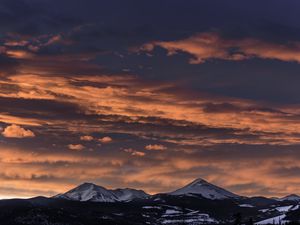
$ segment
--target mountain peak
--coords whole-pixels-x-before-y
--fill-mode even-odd
[[[116,198],[110,191],[103,187],[99,186],[95,184],[86,182],[59,196],[59,198],[70,199],[68,200],[85,201],[97,201],[108,202],[112,202],[116,200]]]
[[[79,191],[89,191],[104,192],[108,191],[107,189],[101,186],[97,185],[93,183],[88,182],[84,182],[86,183],[83,183],[71,190],[68,192],[74,191],[78,192]]]
[[[90,182],[85,182],[76,187],[77,188],[100,188],[98,187],[103,188],[105,187],[103,187]]]
[[[196,179],[189,184],[190,185],[196,185],[209,184],[207,181],[201,178],[198,178]]]
[[[292,194],[288,195],[284,197],[277,199],[280,201],[295,201],[299,202],[300,200],[300,196],[295,194]]]
[[[295,197],[300,198],[300,196],[296,194],[291,194],[286,196],[287,197]]]
[[[93,187],[98,186],[96,184],[88,182],[85,182],[83,183],[76,187]]]
[[[224,189],[214,185],[201,178],[198,178],[192,182],[182,188],[170,193],[172,195],[183,195],[196,194],[200,195],[205,198],[210,199],[218,199],[235,198],[239,197],[239,196]]]

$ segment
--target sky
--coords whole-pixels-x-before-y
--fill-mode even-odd
[[[300,195],[300,2],[291,0],[242,1],[238,0],[219,1],[215,0],[106,0],[1,0],[0,7],[0,198],[43,196],[51,196],[65,191],[84,182],[92,182],[108,188],[130,187],[156,193],[173,191],[197,178],[201,178],[241,195],[250,196],[282,196],[293,193]]]

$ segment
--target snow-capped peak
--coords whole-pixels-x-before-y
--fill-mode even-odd
[[[144,192],[144,191],[126,188],[124,189],[119,189],[113,190],[107,189],[101,186],[96,185],[92,183],[84,183],[63,194],[61,194],[54,197],[56,198],[60,198],[72,200],[77,201],[82,201],[105,202],[113,202],[130,201],[136,198],[145,198],[149,196],[149,195]]]
[[[200,178],[195,180],[189,184],[175,191],[170,193],[172,195],[183,195],[194,194],[198,194],[205,198],[210,199],[219,199],[234,198],[238,198],[239,196],[224,189],[209,183],[203,179]]]
[[[103,187],[95,185],[96,184],[90,183],[84,183],[60,196],[60,198],[62,198],[79,201],[90,201],[109,202],[113,202],[117,201],[117,197],[112,193],[108,190]]]
[[[277,199],[280,201],[295,201],[300,202],[300,196],[295,194],[291,194],[289,195],[288,195],[284,197]]]

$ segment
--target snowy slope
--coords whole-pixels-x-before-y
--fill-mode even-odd
[[[283,224],[288,221],[284,221],[284,218],[287,216],[283,215],[279,215],[281,216],[278,216],[266,219],[267,220],[260,221],[254,224],[257,225],[272,224]]]
[[[206,181],[202,179],[196,179],[196,180],[189,184],[173,192],[169,193],[171,195],[183,195],[194,194],[198,194],[202,195],[202,197],[209,199],[220,199],[233,198],[237,198],[241,196],[239,196],[226,190],[209,183]]]
[[[138,198],[142,199],[148,197],[149,195],[143,191],[141,190],[132,189],[128,188],[123,188],[125,189],[118,189],[112,190],[112,191],[116,197],[117,195],[118,200],[121,201],[130,201],[134,199]]]
[[[143,191],[133,189],[125,188],[127,189],[122,189],[110,190],[92,183],[84,183],[73,189],[63,194],[55,196],[55,198],[60,198],[77,201],[82,201],[105,202],[113,202],[130,201],[136,198],[145,198],[149,196],[148,194],[147,194]]]

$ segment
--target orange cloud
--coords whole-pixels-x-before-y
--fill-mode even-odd
[[[226,38],[215,32],[206,32],[204,33],[200,33],[186,39],[174,41],[159,41],[148,43],[142,46],[141,50],[146,51],[152,51],[157,45],[167,50],[169,55],[173,55],[181,51],[191,54],[193,58],[189,60],[191,64],[199,64],[211,59],[218,59],[238,61],[256,57],[266,59],[275,59],[283,61],[294,61],[300,63],[300,42],[295,42],[289,43],[284,45],[251,38],[233,39]]]
[[[138,151],[131,148],[127,148],[129,149],[124,149],[125,152],[129,153],[133,156],[135,156],[142,157],[146,155],[144,152]]]
[[[80,140],[87,141],[92,141],[94,138],[92,136],[86,135],[85,136],[81,136],[80,139]]]
[[[36,126],[41,126],[47,124],[49,125],[52,124],[50,121],[48,121],[32,118],[27,118],[16,116],[11,115],[7,114],[1,114],[0,112],[0,122],[4,122],[4,123],[21,125]]]
[[[165,150],[168,148],[166,146],[157,144],[151,145],[152,144],[145,146],[145,149],[147,150],[151,150],[160,151]]]
[[[112,142],[112,138],[107,136],[106,137],[100,138],[97,140],[100,141],[101,143],[105,143],[104,144]]]
[[[71,103],[77,106],[85,115],[114,115],[129,118],[128,122],[148,123],[144,118],[152,117],[169,120],[172,120],[174,124],[181,122],[187,124],[192,123],[214,128],[245,130],[249,133],[254,134],[259,133],[262,137],[259,139],[246,141],[240,141],[238,137],[230,139],[216,139],[210,137],[203,138],[199,137],[198,140],[194,137],[188,141],[192,144],[213,144],[224,143],[291,144],[300,143],[298,135],[300,128],[300,122],[297,116],[300,112],[297,106],[275,106],[270,105],[270,110],[263,110],[267,106],[263,103],[241,99],[220,97],[204,95],[200,93],[194,93],[192,98],[182,90],[171,91],[177,86],[175,84],[153,83],[140,80],[132,76],[72,76],[72,78],[56,76],[43,76],[28,74],[8,76],[5,80],[0,80],[0,84],[18,86],[9,92],[0,92],[0,96],[8,98],[35,99],[42,99],[55,101],[63,103]],[[41,125],[45,124],[61,126],[63,124],[66,129],[74,130],[76,126],[71,126],[64,121],[48,121],[20,118],[10,115],[0,114],[0,120],[7,123],[22,124],[23,123]],[[86,127],[84,132],[90,132],[95,128],[90,128],[90,130]],[[182,139],[182,144],[188,143]],[[181,140],[175,140],[178,144]]]
[[[13,58],[20,59],[29,59],[34,57],[34,54],[28,51],[20,50],[7,50],[6,53],[8,56]]]
[[[10,188],[11,192],[5,195],[27,196],[26,197],[42,194],[47,196],[62,192],[83,181],[90,180],[96,180],[99,184],[110,187],[126,186],[136,188],[142,188],[151,193],[172,191],[196,178],[201,177],[237,193],[251,196],[252,195],[262,194],[270,196],[299,192],[300,180],[297,173],[292,176],[284,174],[284,180],[276,171],[298,168],[300,156],[295,156],[292,151],[281,150],[286,153],[273,154],[273,151],[263,157],[254,157],[255,153],[251,153],[251,158],[247,157],[247,152],[241,151],[245,153],[244,157],[235,158],[236,153],[227,152],[228,157],[218,156],[221,152],[210,153],[209,149],[202,152],[198,149],[192,153],[185,153],[180,148],[180,153],[173,151],[169,155],[167,150],[158,154],[150,154],[130,148],[122,150],[129,155],[123,154],[111,156],[94,154],[90,152],[75,154],[70,151],[54,151],[48,152],[20,150],[0,147],[0,176],[1,188]],[[22,190],[22,192],[14,192],[14,188]],[[265,193],[266,188],[271,193]],[[262,189],[254,185],[260,185]],[[244,188],[238,189],[238,185]]]
[[[13,124],[11,125],[6,127],[2,133],[3,136],[9,138],[24,138],[35,137],[35,135],[31,130],[27,130],[23,128],[18,125]]]
[[[85,147],[81,144],[69,144],[68,147],[70,150],[74,150],[79,151],[83,150]]]
[[[0,184],[0,198],[19,197],[30,197],[40,195],[52,196],[60,192],[66,191],[76,184],[90,179],[94,179],[98,177],[99,173],[104,177],[108,176],[116,171],[122,164],[122,160],[116,159],[111,159],[103,156],[97,157],[90,155],[86,155],[74,154],[70,151],[48,152],[48,153],[40,151],[29,151],[13,148],[7,148],[0,145]],[[82,171],[89,167],[88,171],[84,172]]]

